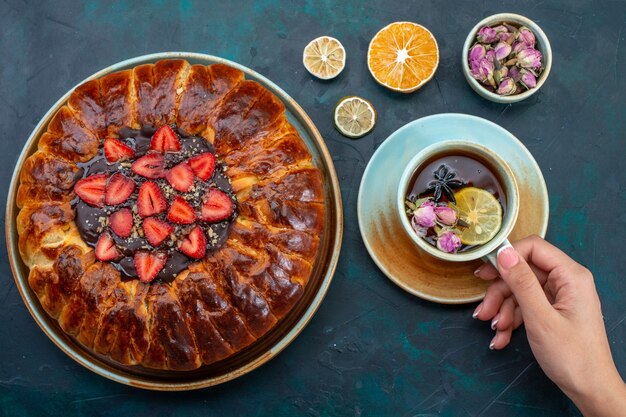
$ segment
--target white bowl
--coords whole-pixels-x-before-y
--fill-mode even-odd
[[[521,15],[510,13],[502,13],[490,16],[484,19],[474,26],[468,35],[465,41],[462,54],[462,66],[465,77],[471,88],[481,96],[491,101],[495,102],[508,104],[518,102],[528,98],[537,92],[545,82],[550,72],[552,64],[552,53],[549,41],[542,29],[533,21]],[[502,96],[488,90],[478,81],[472,77],[468,61],[468,56],[469,50],[475,42],[477,32],[484,26],[492,26],[502,22],[508,22],[527,27],[532,30],[536,38],[536,49],[540,51],[543,57],[544,66],[544,70],[538,78],[536,87],[525,91],[519,94],[508,96]]]

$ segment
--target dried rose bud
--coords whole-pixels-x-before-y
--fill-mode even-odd
[[[519,79],[517,79],[520,73],[520,71],[519,67],[515,66],[511,66],[508,71],[508,75],[511,79],[512,78],[517,81]]]
[[[422,227],[418,224],[417,224],[415,220],[415,216],[413,216],[411,220],[411,225],[417,236],[422,237],[426,236],[427,232],[427,228]]]
[[[453,253],[457,251],[461,246],[461,241],[459,237],[452,231],[448,231],[440,235],[437,239],[437,248],[445,252],[449,253]]]
[[[470,62],[475,61],[477,61],[485,57],[486,53],[486,50],[484,46],[480,44],[476,44],[470,49],[469,56],[469,60]]]
[[[491,49],[486,52],[485,59],[489,60],[488,61],[493,63],[495,60],[495,51],[492,49]]]
[[[523,49],[517,53],[517,62],[521,67],[526,68],[540,68],[541,64],[542,54],[538,50],[531,48],[526,48],[528,49]]]
[[[528,89],[535,88],[537,83],[536,77],[530,71],[522,70],[521,74],[520,82]]]
[[[509,29],[504,25],[500,25],[493,27],[494,30],[498,35],[502,33],[509,33]]]
[[[512,48],[512,50],[513,54],[517,54],[520,51],[527,48],[526,44],[523,42],[520,41],[518,42],[513,43]]]
[[[489,81],[493,79],[494,64],[485,58],[473,63],[475,64],[472,67],[472,76],[476,79],[484,83]]]
[[[414,223],[420,227],[427,228],[434,227],[435,223],[436,217],[434,210],[434,205],[431,200],[427,200],[418,207],[415,211],[412,220],[412,224]]]
[[[451,226],[455,224],[457,220],[457,214],[455,210],[447,206],[438,206],[433,209],[440,224]]]
[[[501,66],[501,67],[495,70],[494,71],[494,80],[498,83],[500,83],[504,78],[508,76],[509,70],[506,66]]]
[[[477,40],[482,43],[491,43],[495,41],[497,33],[496,33],[495,29],[491,28],[492,27],[485,26],[478,31],[477,36]]]
[[[500,84],[496,92],[500,95],[509,95],[514,94],[517,90],[515,81],[512,78],[508,77],[502,79]]]
[[[506,58],[511,52],[512,50],[512,46],[505,42],[500,41],[494,48],[496,60],[502,60]]]
[[[519,32],[518,39],[522,42],[529,48],[534,48],[536,40],[535,37],[534,33],[528,28],[524,26],[520,27]]]

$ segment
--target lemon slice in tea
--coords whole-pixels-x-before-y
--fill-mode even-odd
[[[491,240],[498,232],[501,228],[503,212],[502,207],[496,198],[486,190],[474,187],[468,187],[462,189],[454,194],[456,201],[456,206],[459,212],[459,219],[463,220],[469,226],[460,228],[461,232],[460,238],[462,243],[466,245],[479,245],[484,244]]]
[[[372,104],[368,101],[362,98],[354,96],[342,98],[335,107],[334,120],[336,128],[344,135],[351,138],[358,138],[363,136],[370,132],[374,127],[376,122],[376,113]]]
[[[337,39],[327,36],[323,36],[313,40],[304,48],[303,57],[303,63],[308,72],[321,79],[332,79],[341,73],[345,66],[346,52],[342,44]]]

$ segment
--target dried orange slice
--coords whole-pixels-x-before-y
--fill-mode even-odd
[[[303,63],[308,72],[321,79],[332,79],[341,73],[345,66],[346,53],[344,47],[337,39],[326,36],[322,36],[311,41],[305,48],[303,54]]]
[[[437,68],[439,61],[439,52],[437,43],[431,32],[421,25],[410,22],[396,22],[390,24],[379,31],[371,40],[368,51],[368,67],[372,75],[378,83],[395,91],[406,93],[412,92],[418,89],[432,78]]]
[[[355,96],[342,98],[335,107],[334,120],[336,128],[345,136],[352,138],[359,138],[367,134],[374,128],[376,121],[376,113],[372,104],[368,101],[362,98]]]

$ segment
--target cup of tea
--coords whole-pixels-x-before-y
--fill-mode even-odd
[[[397,195],[397,212],[404,230],[415,244],[418,253],[428,261],[435,261],[436,267],[441,267],[441,262],[469,262],[481,259],[496,265],[496,256],[499,249],[510,245],[508,238],[514,227],[519,211],[519,192],[515,177],[507,163],[490,149],[474,142],[463,140],[447,140],[426,147],[412,158],[407,165],[400,180]]]

